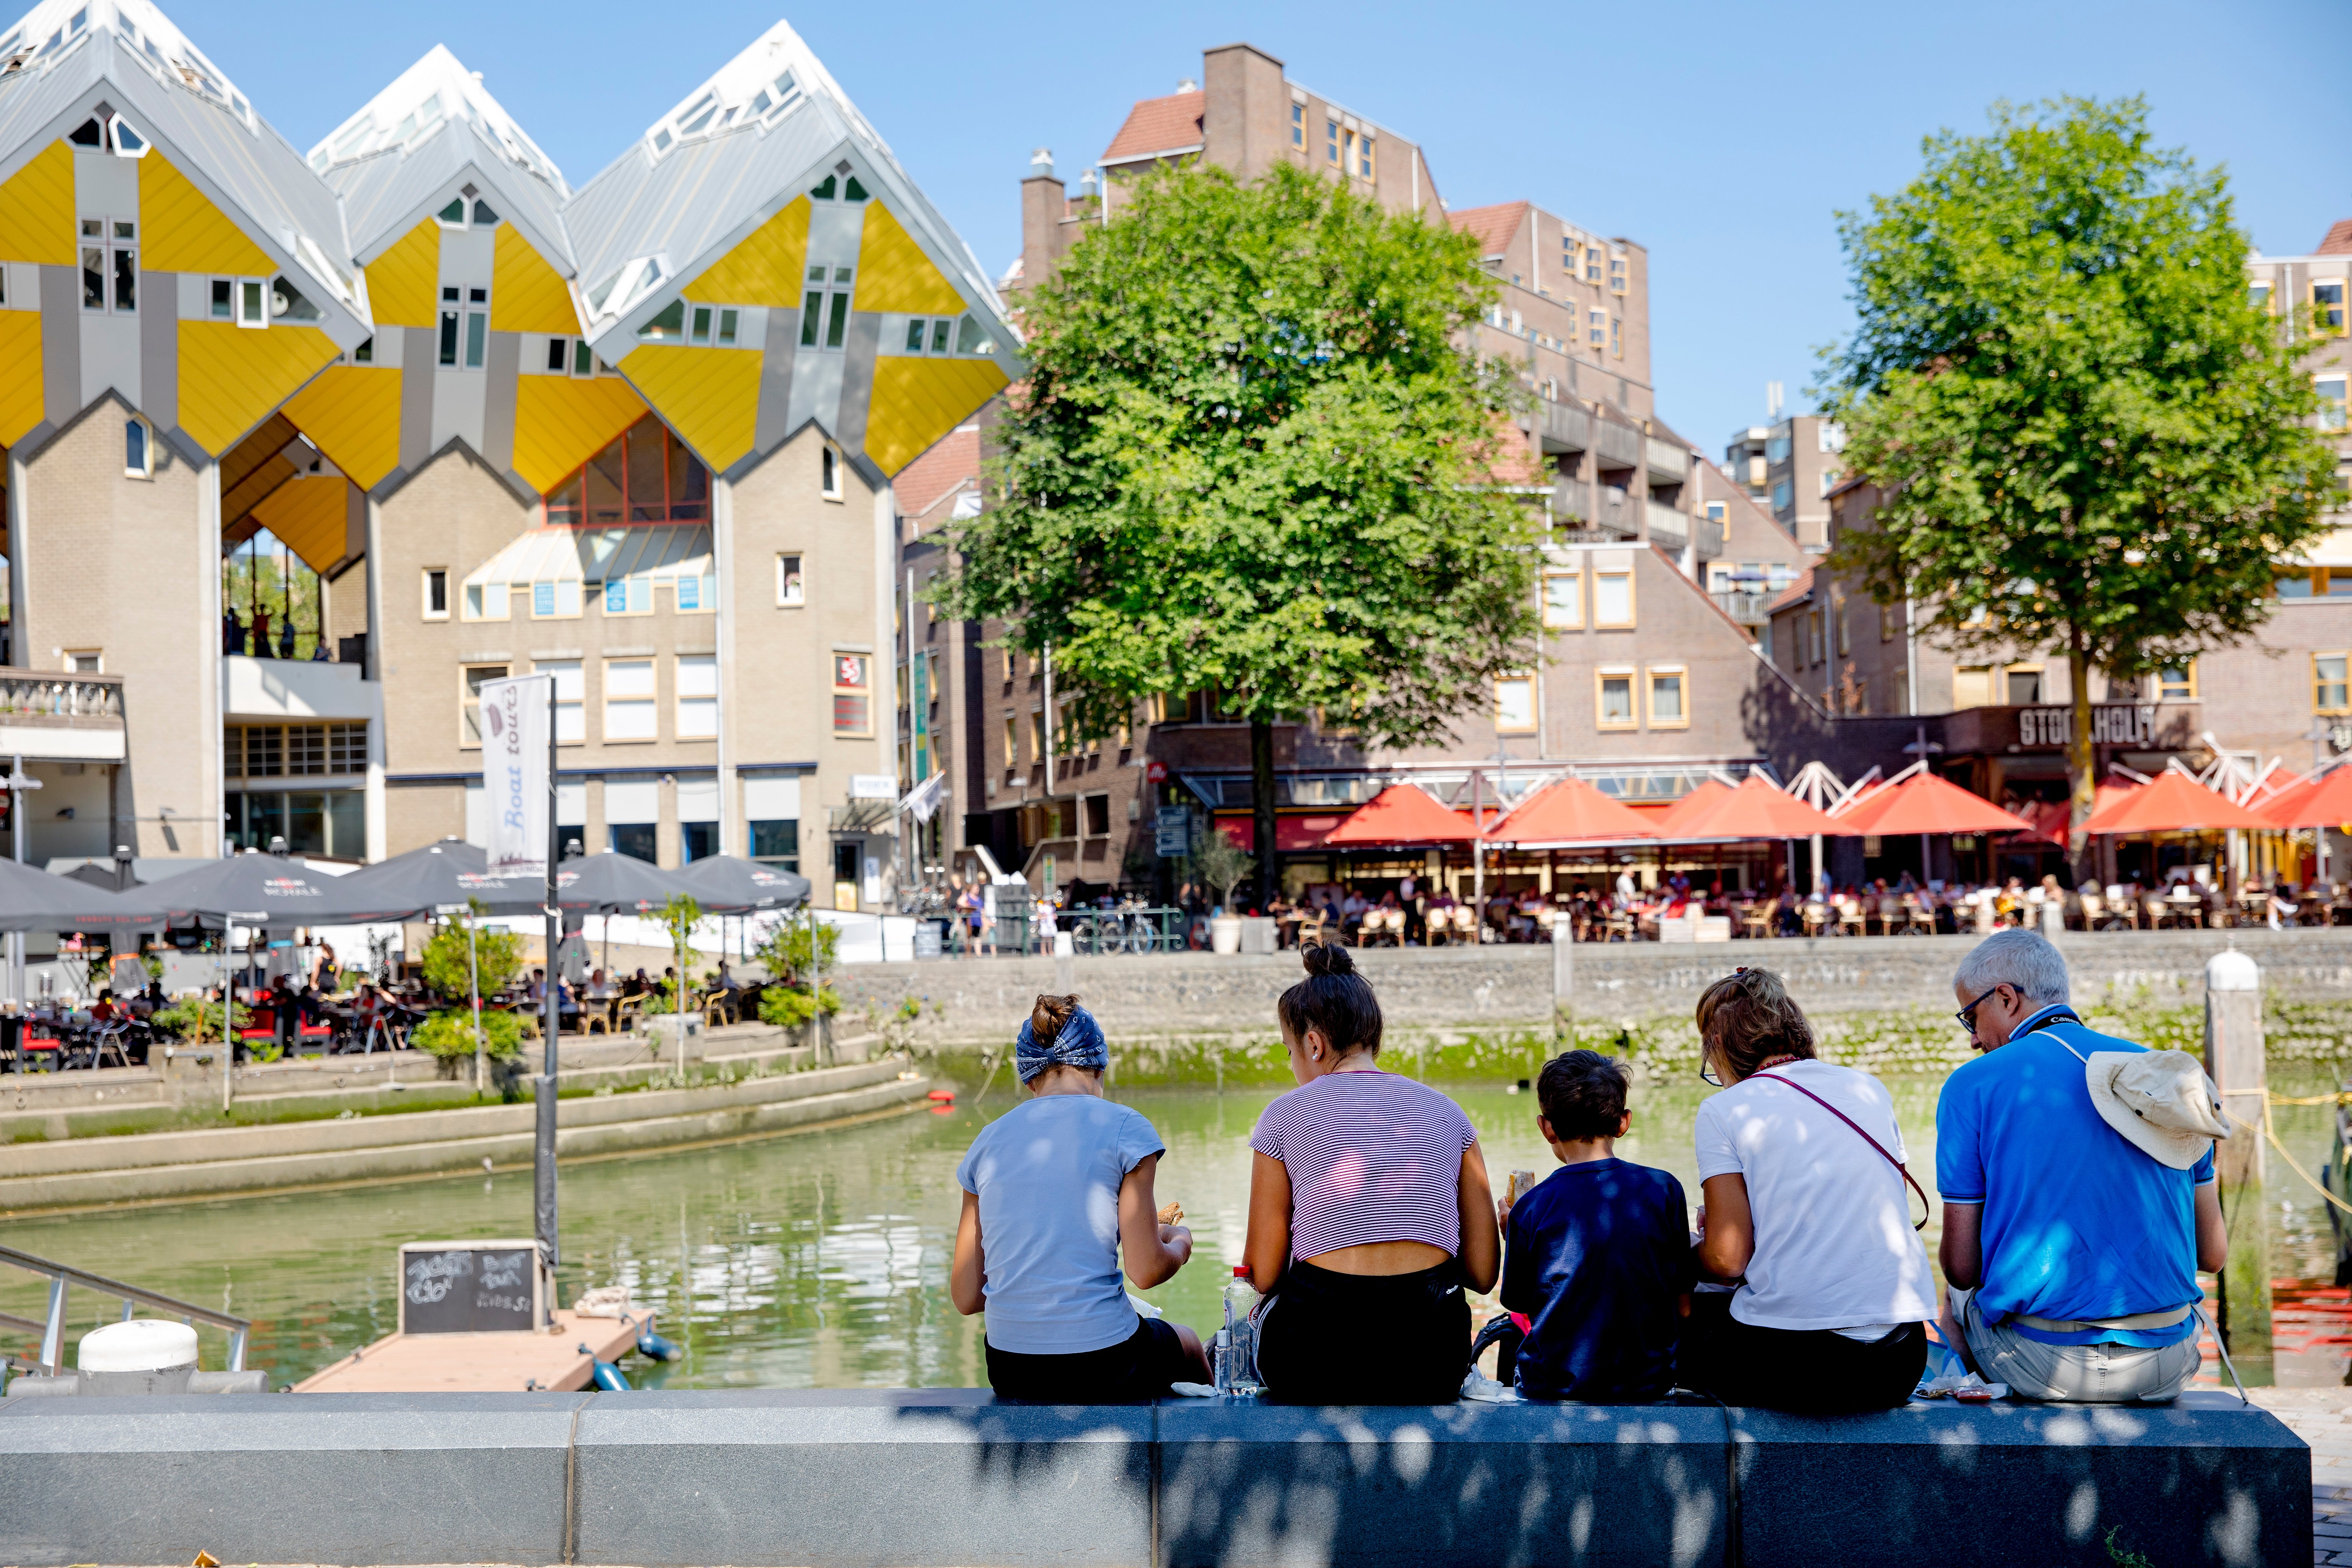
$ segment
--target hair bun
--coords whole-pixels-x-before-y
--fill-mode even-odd
[[[1075,994],[1065,995],[1040,994],[1035,999],[1030,1022],[1033,1033],[1041,1046],[1050,1047],[1066,1026],[1078,1006],[1079,997]]]
[[[1315,976],[1352,974],[1356,969],[1348,949],[1336,944],[1310,943],[1301,946],[1302,962],[1307,974]]]

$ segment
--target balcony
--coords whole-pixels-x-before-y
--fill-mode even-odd
[[[1703,562],[1720,558],[1727,546],[1727,526],[1725,520],[1708,515],[1702,515],[1694,519],[1697,558]]]
[[[121,677],[82,673],[59,675],[19,669],[0,669],[0,754],[44,760],[120,762],[127,757]]]
[[[1633,468],[1643,460],[1642,447],[1644,438],[1639,431],[1628,426],[1615,424],[1604,420],[1596,422],[1595,433],[1601,466],[1605,468]]]
[[[1580,452],[1589,449],[1591,419],[1584,411],[1559,403],[1538,400],[1525,423],[1530,434],[1536,437],[1543,453],[1552,455]]]
[[[1679,484],[1688,477],[1690,458],[1687,449],[1654,437],[1644,437],[1644,463],[1654,484]]]
[[[1645,501],[1648,537],[1652,542],[1670,552],[1678,552],[1688,546],[1690,536],[1690,520],[1687,515],[1662,503],[1654,501]]]
[[[1711,597],[1726,615],[1744,627],[1759,628],[1769,620],[1769,607],[1774,595],[1767,593],[1746,591],[1724,591],[1712,594]]]
[[[225,719],[248,719],[383,721],[382,684],[364,679],[361,664],[301,661],[229,654],[222,658],[222,710]]]

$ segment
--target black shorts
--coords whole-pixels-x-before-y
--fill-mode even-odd
[[[1730,1405],[1761,1407],[1804,1414],[1853,1413],[1897,1407],[1907,1402],[1925,1368],[1928,1343],[1922,1323],[1905,1323],[1876,1342],[1856,1342],[1832,1331],[1792,1331],[1748,1324],[1730,1315],[1731,1292],[1696,1293],[1676,1366],[1678,1382]]]
[[[1000,1398],[1036,1403],[1079,1405],[1140,1403],[1169,1395],[1171,1383],[1187,1378],[1196,1372],[1174,1326],[1161,1319],[1144,1319],[1139,1314],[1138,1328],[1127,1341],[1091,1352],[1064,1354],[1016,1352],[986,1346],[986,1365],[992,1387]]]
[[[1306,1262],[1291,1262],[1259,1322],[1257,1371],[1270,1398],[1279,1403],[1326,1405],[1437,1405],[1455,1402],[1468,1369],[1471,1341],[1469,1311],[1456,1259],[1428,1269],[1392,1277],[1340,1274]]]

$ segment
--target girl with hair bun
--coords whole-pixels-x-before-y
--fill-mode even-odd
[[[1150,1289],[1171,1278],[1191,1257],[1192,1234],[1181,1225],[1160,1223],[1152,1184],[1164,1144],[1144,1116],[1103,1097],[1107,1038],[1076,995],[1040,995],[1016,1037],[1016,1071],[1031,1098],[982,1129],[956,1171],[964,1194],[950,1270],[950,1299],[964,1316],[985,1311],[986,1360],[991,1384],[1001,1397],[1062,1404],[1129,1403],[1166,1396],[1173,1381],[1207,1382],[1211,1371],[1201,1341],[1189,1328],[1138,1314],[1120,1283],[1120,1263],[1138,1288]]]
[[[1376,1067],[1383,1024],[1377,998],[1344,947],[1308,945],[1301,949],[1307,977],[1280,996],[1277,1016],[1297,1088],[1276,1099],[1261,1115],[1252,1137],[1253,1172],[1245,1258],[1254,1285],[1271,1298],[1259,1321],[1258,1378],[1276,1401],[1327,1405],[1452,1403],[1470,1364],[1470,1323],[1465,1289],[1484,1292],[1496,1284],[1500,1251],[1496,1213],[1475,1131],[1461,1110],[1439,1091]]]

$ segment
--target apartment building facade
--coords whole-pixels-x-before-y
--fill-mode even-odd
[[[1206,53],[1201,75],[1169,96],[1138,101],[1075,196],[1042,149],[1022,185],[1024,251],[1005,282],[1008,298],[1045,277],[1090,226],[1115,222],[1144,169],[1196,159],[1250,179],[1286,161],[1475,237],[1499,300],[1472,331],[1475,351],[1515,363],[1530,395],[1518,459],[1497,474],[1548,526],[1538,584],[1541,641],[1527,669],[1496,683],[1490,704],[1461,720],[1447,743],[1390,752],[1310,722],[1276,724],[1277,843],[1293,885],[1332,873],[1316,847],[1346,812],[1398,778],[1417,779],[1446,799],[1514,797],[1572,767],[1631,800],[1672,801],[1709,773],[1765,759],[1762,715],[1813,710],[1755,646],[1764,588],[1792,577],[1802,556],[1793,538],[1658,417],[1651,377],[1647,251],[1523,201],[1449,212],[1418,145],[1386,124],[1289,79],[1281,62],[1245,44]],[[1049,661],[1006,650],[998,626],[924,626],[924,637],[951,640],[967,709],[948,726],[964,750],[953,776],[961,793],[945,858],[961,871],[977,868],[976,847],[1003,868],[1083,897],[1118,884],[1167,891],[1175,868],[1162,844],[1219,830],[1249,839],[1249,731],[1214,691],[1170,694],[1139,707],[1131,724],[1109,737],[1076,733]]]
[[[143,854],[205,855],[283,834],[300,850],[360,859],[482,829],[474,700],[483,680],[532,671],[554,676],[561,823],[583,842],[671,864],[722,851],[793,865],[849,908],[891,901],[899,772],[891,729],[898,474],[1018,374],[1018,347],[986,276],[807,47],[782,24],[753,42],[576,192],[470,71],[437,47],[303,155],[145,0],[40,6],[0,47],[0,440],[7,446],[12,655],[28,679],[73,677],[112,705],[114,757],[36,755],[67,795],[104,766],[106,837]],[[265,536],[316,574],[319,658],[288,660],[221,592],[223,555]],[[31,853],[104,853],[52,828]]]
[[[1797,415],[1736,431],[1725,447],[1724,469],[1809,552],[1819,552],[1827,548],[1830,510],[1828,498],[1844,476],[1843,433],[1834,422],[1814,415]]]

